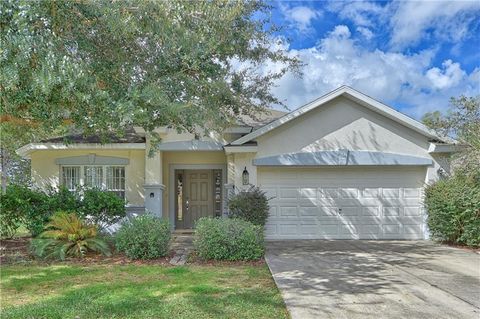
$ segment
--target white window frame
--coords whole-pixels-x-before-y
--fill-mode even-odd
[[[89,164],[85,165],[60,165],[60,179],[61,185],[64,185],[63,180],[63,167],[79,167],[79,186],[81,187],[85,186],[85,167],[102,167],[102,182],[101,189],[105,191],[109,191],[117,193],[122,191],[124,194],[124,200],[127,200],[126,196],[127,188],[127,170],[125,165],[102,165]],[[122,168],[124,169],[124,177],[125,181],[123,190],[119,189],[107,189],[107,170],[109,167]]]

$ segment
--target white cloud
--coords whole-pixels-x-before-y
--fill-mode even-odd
[[[423,39],[433,39],[455,43],[462,42],[471,35],[472,24],[478,23],[478,14],[480,10],[480,1],[471,0],[449,1],[405,1],[395,0],[392,2],[382,5],[377,2],[362,1],[346,2],[333,2],[328,6],[328,10],[336,12],[340,18],[350,20],[356,27],[381,28],[390,33],[390,46],[398,51],[417,44]]]
[[[367,40],[371,40],[374,36],[373,32],[368,28],[364,27],[357,27],[357,32],[358,32]]]
[[[480,84],[480,68],[467,75],[458,63],[448,60],[443,63],[442,68],[436,68],[432,66],[432,60],[436,52],[432,50],[425,50],[415,54],[406,54],[377,50],[369,50],[359,45],[351,36],[348,27],[341,25],[336,27],[314,47],[298,50],[290,49],[289,54],[297,56],[306,64],[303,68],[303,78],[299,79],[290,73],[278,81],[278,86],[272,90],[278,97],[285,101],[290,108],[296,108],[344,84],[351,86],[392,106],[401,105],[403,111],[414,117],[419,118],[426,112],[446,108],[450,97],[462,94],[473,95],[479,94],[478,88]],[[265,71],[276,66],[269,65]]]
[[[469,25],[474,21],[475,17],[472,13],[480,11],[480,1],[422,1],[420,2],[400,1],[391,4],[391,31],[392,29],[391,42],[392,46],[396,48],[404,48],[416,43],[421,39],[429,35],[429,31],[435,38],[456,42],[460,41],[468,35],[469,31]]]
[[[437,89],[446,89],[458,85],[461,81],[466,75],[465,71],[462,70],[459,63],[455,63],[451,60],[447,60],[442,63],[443,70],[437,67],[433,67],[426,72],[426,76],[431,82],[433,86]]]
[[[322,15],[321,11],[317,10],[304,6],[287,7],[287,6],[280,5],[280,9],[286,20],[288,22],[294,26],[298,31],[303,32],[308,32],[312,31],[311,25],[313,20],[320,18]]]
[[[347,2],[339,1],[334,1],[336,2],[331,2],[328,8],[332,11],[338,12],[340,18],[351,20],[354,23],[359,26],[371,27],[374,25],[374,21],[380,16],[384,15],[386,9],[380,5],[374,2],[360,1]]]

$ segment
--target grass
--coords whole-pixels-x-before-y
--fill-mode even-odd
[[[170,267],[154,265],[97,265],[87,266],[62,264],[64,265],[2,266],[0,283],[1,293],[0,306],[2,319],[12,318],[134,318],[289,318],[286,308],[266,266],[204,266]]]

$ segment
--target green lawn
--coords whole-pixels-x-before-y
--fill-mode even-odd
[[[85,266],[64,264],[47,266],[2,266],[0,283],[1,293],[1,318],[62,318],[196,318],[288,318],[286,308],[266,266],[203,266],[171,267],[148,265],[99,265]]]

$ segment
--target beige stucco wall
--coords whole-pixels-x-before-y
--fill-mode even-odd
[[[339,97],[326,104],[315,109],[281,126],[258,138],[258,157],[285,153],[343,149],[379,151],[406,154],[418,156],[428,156],[427,150],[429,145],[428,138],[396,122],[366,108],[344,97]]]
[[[370,110],[345,97],[339,97],[271,131],[257,139],[258,147],[257,157],[261,157],[296,152],[312,152],[326,150],[337,150],[342,149],[378,151],[403,154],[428,158],[434,160],[434,165],[429,167],[425,183],[437,179],[437,171],[439,167],[449,168],[445,164],[445,160],[440,156],[432,156],[428,152],[430,142],[428,138],[388,118]]]
[[[165,185],[163,201],[163,216],[168,219],[169,215],[169,204],[170,182],[170,166],[174,164],[192,164],[196,165],[205,164],[215,164],[226,165],[227,162],[225,153],[222,151],[206,151],[202,152],[162,152],[163,185]]]
[[[126,198],[129,205],[138,206],[143,206],[143,192],[145,161],[145,152],[142,150],[101,150],[95,149],[87,150],[54,150],[36,151],[31,154],[31,173],[34,184],[44,190],[50,185],[54,187],[58,187],[60,180],[60,166],[54,163],[57,158],[95,154],[99,156],[107,156],[128,158],[130,161],[125,170],[126,178]]]

